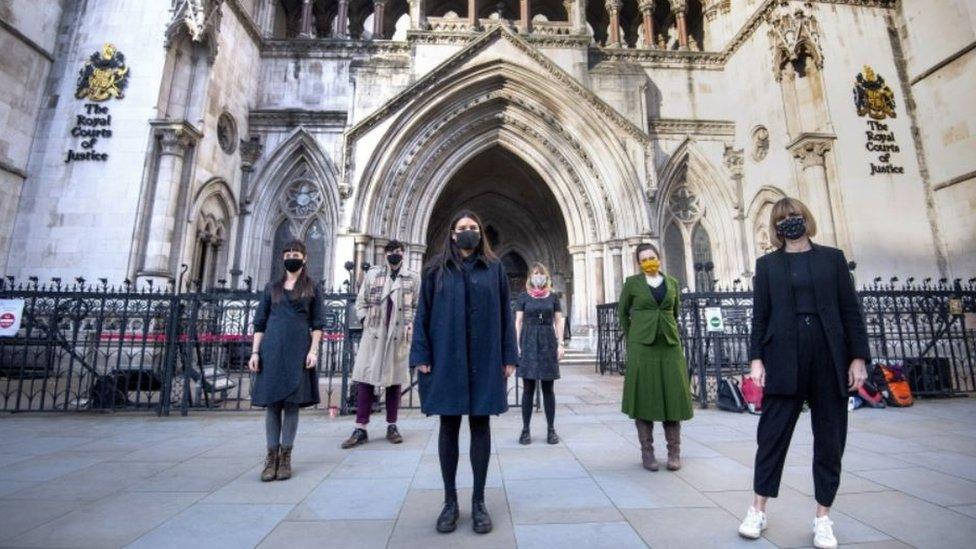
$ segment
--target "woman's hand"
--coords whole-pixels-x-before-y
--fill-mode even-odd
[[[424,374],[428,374],[432,371],[430,365],[418,365],[416,370],[420,373]]]
[[[561,361],[564,359],[565,355],[565,347],[561,345],[558,346],[557,357],[557,361]]]
[[[259,372],[259,355],[256,353],[252,353],[249,359],[248,364],[248,368],[250,372],[255,373]]]
[[[750,372],[748,377],[761,388],[765,386],[765,380],[766,378],[764,365],[761,359],[756,359],[751,361],[750,366]]]
[[[504,368],[504,372],[505,378],[509,378],[515,371],[516,366],[514,365],[505,365]]]
[[[306,355],[305,369],[315,369],[317,364],[317,353],[311,351]]]
[[[857,391],[867,379],[866,365],[864,359],[854,359],[851,363],[849,368],[848,377],[849,384],[848,391]]]

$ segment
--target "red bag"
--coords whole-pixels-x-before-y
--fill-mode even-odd
[[[762,387],[758,386],[751,378],[745,377],[743,381],[741,389],[744,400],[750,413],[755,414],[761,414],[762,409],[763,391]]]
[[[864,405],[873,408],[885,408],[885,403],[884,396],[880,390],[870,381],[865,381],[859,389],[858,391],[858,395],[862,400]]]

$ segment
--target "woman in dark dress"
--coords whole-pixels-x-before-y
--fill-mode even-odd
[[[866,378],[866,364],[870,359],[866,331],[857,295],[842,250],[814,244],[809,238],[816,235],[816,224],[808,208],[797,199],[783,198],[773,205],[769,226],[776,229],[771,241],[778,249],[758,259],[755,266],[754,299],[750,352],[751,368],[749,376],[764,390],[763,411],[757,430],[757,449],[754,471],[754,501],[739,528],[739,535],[753,539],[759,538],[766,527],[766,506],[768,498],[777,496],[791,436],[805,401],[809,403],[813,440],[813,480],[817,508],[812,530],[814,547],[822,548],[837,547],[828,513],[838,490],[847,430],[847,393],[858,389]]]
[[[256,373],[251,392],[252,405],[266,407],[267,456],[261,476],[262,481],[285,480],[291,477],[291,454],[297,429],[299,408],[317,404],[320,400],[316,367],[319,343],[325,322],[324,309],[318,288],[307,274],[305,265],[306,251],[304,244],[296,240],[286,245],[283,255],[285,272],[281,279],[266,285],[254,318],[254,336],[251,355],[248,365],[250,371]]]
[[[523,429],[519,439],[520,444],[526,445],[531,443],[530,426],[533,404],[537,383],[541,385],[548,428],[547,443],[556,444],[560,441],[554,429],[555,401],[554,392],[554,380],[559,379],[559,361],[564,357],[564,347],[562,335],[564,325],[558,296],[551,292],[551,277],[545,266],[536,262],[531,268],[526,284],[526,291],[519,295],[516,304],[516,332],[519,344],[519,362],[517,372],[524,382],[522,402]]]
[[[472,522],[475,533],[488,533],[493,527],[484,503],[484,493],[491,446],[489,416],[507,412],[506,386],[508,377],[515,371],[517,352],[507,277],[502,265],[483,236],[483,225],[474,213],[462,210],[451,222],[442,253],[429,264],[422,277],[420,297],[415,317],[409,365],[417,368],[422,412],[441,416],[438,443],[440,464],[445,491],[445,504],[435,526],[440,533],[456,530],[459,514],[455,479],[459,456],[458,440],[462,416],[468,414],[471,436],[470,457],[474,479],[472,502]]]

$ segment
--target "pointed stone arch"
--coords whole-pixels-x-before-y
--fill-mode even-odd
[[[182,258],[180,262],[189,266],[189,275],[185,282],[193,282],[205,288],[209,288],[222,279],[228,280],[231,259],[230,254],[230,238],[239,222],[237,202],[233,191],[223,178],[214,177],[200,186],[191,198],[185,219]]]
[[[727,282],[739,276],[744,265],[739,238],[734,224],[726,222],[737,217],[729,176],[707,158],[694,139],[688,137],[678,146],[661,172],[655,220],[656,234],[661,235],[663,241],[670,225],[674,224],[680,233],[683,245],[683,258],[685,265],[684,278],[689,281],[697,278],[695,264],[701,262],[694,256],[693,243],[696,230],[705,230],[713,251],[706,260],[714,263],[713,278]],[[721,255],[713,250],[722,250]],[[665,250],[669,243],[665,242]]]
[[[356,186],[351,224],[364,233],[389,234],[421,243],[428,213],[419,198],[437,196],[459,166],[488,147],[498,145],[508,149],[546,177],[564,215],[571,244],[600,242],[649,233],[648,216],[639,176],[610,122],[583,100],[552,86],[553,82],[544,74],[499,59],[465,69],[420,95],[387,128],[379,142],[386,143],[367,159]],[[356,131],[346,138],[356,139]]]
[[[748,236],[749,240],[750,261],[754,263],[755,259],[771,250],[769,239],[771,229],[769,225],[769,213],[774,203],[780,199],[787,196],[785,192],[774,186],[763,186],[753,197],[746,211],[746,219],[749,224]]]
[[[255,179],[256,183],[249,191],[245,199],[251,206],[251,215],[245,233],[247,262],[259,282],[267,280],[278,266],[274,254],[276,234],[285,222],[292,236],[305,240],[309,246],[310,264],[314,253],[322,253],[321,261],[315,256],[315,264],[321,266],[321,278],[332,285],[335,237],[337,233],[340,200],[336,167],[314,136],[302,126],[292,132],[271,154]],[[322,250],[311,248],[316,242],[321,242]]]

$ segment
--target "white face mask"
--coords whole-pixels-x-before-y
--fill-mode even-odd
[[[536,274],[537,275],[532,275],[531,280],[532,284],[536,287],[541,288],[545,286],[548,281],[548,277],[546,275],[542,275]]]

